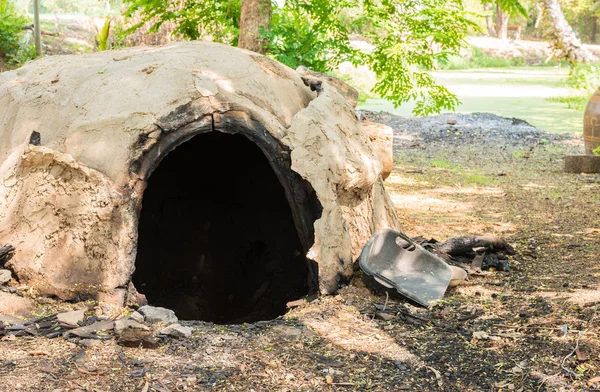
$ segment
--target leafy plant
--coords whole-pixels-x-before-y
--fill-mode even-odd
[[[589,95],[579,95],[573,94],[575,95],[552,97],[548,97],[547,100],[551,102],[555,102],[562,103],[566,104],[568,108],[580,111],[584,110],[586,106],[589,99]]]
[[[237,45],[237,39],[239,32],[239,21],[241,10],[241,0],[184,0],[176,2],[171,2],[159,0],[127,0],[129,5],[124,15],[130,18],[136,15],[140,16],[139,21],[125,32],[132,32],[146,24],[151,24],[150,32],[158,32],[161,25],[167,22],[174,22],[177,27],[173,34],[179,34],[188,39],[194,40],[211,37],[212,41]]]
[[[571,69],[571,71],[567,80],[567,84],[575,89],[590,93],[595,92],[600,86],[600,64],[594,63],[580,63]]]
[[[598,156],[600,156],[600,146],[596,146],[598,147],[594,148],[592,152],[593,152],[593,155]]]
[[[111,21],[110,17],[106,17],[104,24],[101,30],[98,35],[97,40],[98,38],[98,51],[103,51],[108,49],[109,37]]]
[[[372,91],[390,100],[397,106],[410,100],[416,100],[414,114],[427,115],[444,109],[452,110],[460,103],[457,97],[449,92],[446,88],[436,83],[431,75],[424,70],[433,69],[435,62],[445,61],[450,54],[457,53],[466,45],[464,39],[468,28],[476,26],[467,16],[460,1],[447,0],[425,0],[418,2],[401,0],[375,1],[364,1],[364,19],[374,19],[375,31],[365,35],[374,43],[375,49],[366,61],[376,74],[378,79]]]
[[[478,29],[477,25],[469,19],[469,13],[465,11],[461,0],[365,0],[358,2],[347,0],[285,0],[274,2],[270,30],[261,32],[266,39],[266,54],[292,67],[304,65],[317,71],[323,72],[335,69],[342,61],[349,61],[355,65],[365,65],[375,72],[377,80],[372,91],[391,101],[397,106],[411,100],[416,100],[414,114],[425,115],[445,109],[452,110],[459,104],[458,98],[436,82],[427,72],[435,63],[446,60],[466,45],[465,38],[468,29]],[[174,22],[177,26],[174,33],[189,39],[206,39],[236,45],[239,32],[239,20],[242,0],[183,0],[179,2],[166,2],[159,0],[128,0],[127,16],[141,15],[141,20],[128,31],[133,31],[143,25],[150,23],[154,32],[165,22]],[[370,53],[354,49],[350,43],[349,32],[362,25],[361,34],[375,47]]]
[[[35,57],[35,51],[32,46],[23,41],[24,35],[24,31],[22,27],[27,24],[28,20],[17,11],[11,0],[0,0],[0,56],[3,56],[6,62],[10,65],[18,65],[30,59]]]
[[[261,34],[267,43],[266,50],[268,55],[293,68],[303,65],[318,72],[325,72],[333,70],[343,61],[350,61],[357,62],[360,57],[361,53],[351,47],[345,26],[339,22],[335,12],[350,4],[343,0],[319,0],[313,1],[309,4],[302,1],[293,0],[287,2],[280,7],[274,8],[270,30],[261,29]]]
[[[568,96],[548,98],[551,101],[566,103],[569,108],[580,110],[584,110],[590,97],[600,86],[600,64],[594,63],[579,63],[571,69],[569,76],[566,81],[567,85],[579,91],[579,94],[575,94]]]

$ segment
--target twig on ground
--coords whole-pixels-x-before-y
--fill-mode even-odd
[[[389,294],[386,290],[386,298],[382,311],[385,312],[388,302],[389,298]]]
[[[383,307],[381,311],[381,312],[385,312],[388,302],[389,298],[389,294],[386,290],[386,299]],[[372,317],[371,321],[373,321],[377,313],[378,312],[374,312]]]
[[[434,368],[429,366],[425,366],[425,367],[433,372],[436,378],[437,383],[440,389],[441,388],[443,387],[443,382],[442,377],[440,372]]]
[[[579,346],[579,341],[581,333],[578,333],[578,334],[575,347],[571,353],[569,354],[562,360],[561,367],[564,371],[571,375],[575,378],[578,379],[578,375],[569,369],[567,369],[564,365],[567,359],[574,355],[577,350]]]

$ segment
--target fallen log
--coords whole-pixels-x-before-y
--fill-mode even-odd
[[[465,255],[473,252],[475,248],[484,248],[491,251],[502,251],[510,255],[515,255],[516,253],[513,247],[507,243],[504,239],[492,236],[463,236],[450,239],[444,242],[437,247],[437,251],[453,256]]]

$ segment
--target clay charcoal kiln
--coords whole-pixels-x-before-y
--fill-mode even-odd
[[[383,186],[382,163],[373,142],[357,119],[353,106],[325,79],[318,93],[310,90],[299,73],[261,55],[215,43],[189,42],[154,48],[138,48],[76,56],[47,57],[0,76],[0,244],[11,244],[17,249],[7,265],[21,282],[44,294],[67,300],[90,298],[117,305],[136,303],[143,295],[150,304],[172,308],[180,318],[233,323],[272,318],[284,313],[286,303],[312,292],[331,293],[350,278],[353,264],[371,234],[382,227],[398,228],[396,214]]]

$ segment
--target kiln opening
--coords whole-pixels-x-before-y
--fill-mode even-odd
[[[179,318],[209,321],[217,323],[241,323],[275,318],[286,311],[286,303],[306,295],[309,290],[309,269],[285,192],[269,162],[260,148],[243,135],[211,132],[195,136],[175,149],[166,156],[150,176],[143,198],[140,217],[136,269],[132,279],[135,287],[146,296],[150,304],[173,309]]]

